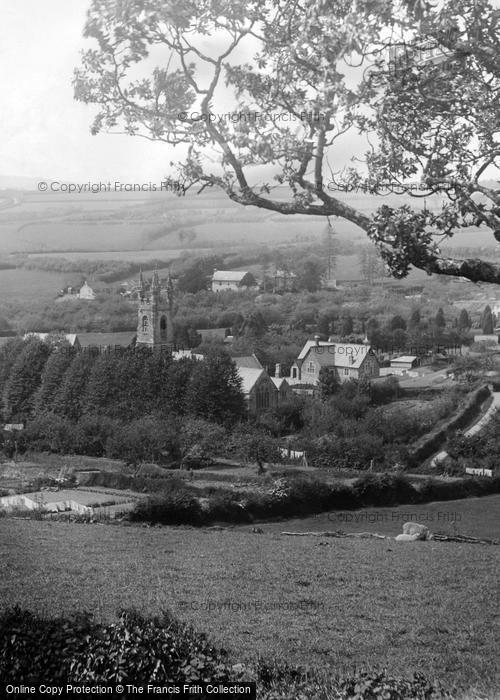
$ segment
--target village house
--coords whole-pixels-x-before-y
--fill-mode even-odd
[[[334,372],[341,383],[352,379],[360,380],[363,376],[369,379],[380,377],[380,371],[379,362],[369,343],[358,344],[354,343],[342,343],[331,341],[322,341],[316,336],[314,340],[307,341],[296,361],[292,364],[290,383],[292,385],[318,385],[320,370],[325,367]]]
[[[218,271],[216,270],[212,277],[212,292],[231,291],[241,291],[245,290],[256,285],[256,281],[253,275],[247,271],[232,271],[224,270]]]
[[[86,280],[78,292],[78,298],[84,300],[95,300],[96,296],[92,288],[88,284]]]

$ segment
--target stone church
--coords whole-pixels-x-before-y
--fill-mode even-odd
[[[136,342],[136,347],[148,347],[153,349],[163,347],[172,349],[174,344],[174,331],[172,318],[173,314],[173,285],[169,274],[167,283],[166,300],[162,295],[160,282],[157,269],[155,269],[150,285],[146,285],[142,273],[140,274],[139,293],[138,320]]]

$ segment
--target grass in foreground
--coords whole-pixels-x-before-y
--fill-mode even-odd
[[[149,615],[167,608],[243,660],[253,661],[260,655],[349,675],[354,668],[388,668],[391,674],[409,676],[416,670],[459,689],[482,688],[491,699],[500,684],[497,652],[500,645],[498,579],[500,548],[432,542],[404,545],[391,541],[322,540],[315,538],[285,538],[276,533],[257,535],[241,530],[219,532],[199,529],[123,527],[84,525],[3,519],[0,523],[0,598],[4,607],[18,604],[48,617],[86,608],[103,620],[113,619],[120,607],[133,607]]]

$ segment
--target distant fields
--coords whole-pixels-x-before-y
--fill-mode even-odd
[[[12,200],[16,205],[0,208],[0,253],[18,252],[115,252],[124,253],[128,251],[183,249],[177,234],[183,229],[196,231],[196,245],[201,248],[217,246],[247,246],[252,243],[270,245],[318,240],[325,229],[325,219],[321,217],[285,216],[261,209],[243,207],[229,200],[223,192],[210,191],[198,196],[189,194],[185,197],[177,197],[170,193],[146,194],[142,193],[116,194],[111,193],[68,195],[21,192]],[[423,201],[389,195],[377,197],[360,193],[331,192],[337,197],[368,214],[381,205],[400,206],[407,202],[418,208]],[[495,243],[487,232],[472,228],[455,236],[447,245],[456,246],[491,246]],[[340,237],[359,242],[366,241],[365,233],[349,222],[332,219],[332,225]],[[440,198],[426,198],[426,204],[430,209],[440,203]],[[274,190],[273,195],[277,199],[285,199],[282,192]],[[157,235],[163,226],[167,229],[165,235]]]
[[[500,670],[496,659],[500,644],[498,578],[500,547],[430,542],[405,544],[387,540],[358,540],[284,537],[264,525],[264,535],[252,534],[249,527],[219,532],[185,528],[148,528],[24,521],[4,518],[0,520],[0,598],[4,607],[18,604],[41,613],[53,615],[83,608],[91,611],[100,619],[110,619],[122,605],[155,614],[166,607],[228,649],[236,660],[275,656],[293,663],[310,664],[333,673],[349,672],[354,667],[387,667],[391,673],[408,675],[417,670],[461,689],[475,687],[491,693],[500,687]]]
[[[0,302],[27,302],[35,299],[38,301],[50,301],[55,299],[59,289],[68,284],[79,281],[79,277],[78,273],[67,273],[49,272],[34,270],[26,270],[21,268],[12,270],[0,270]]]

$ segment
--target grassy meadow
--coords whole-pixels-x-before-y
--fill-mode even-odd
[[[284,216],[260,209],[244,208],[228,199],[222,191],[207,191],[199,196],[189,193],[184,197],[178,197],[171,193],[86,193],[70,195],[24,191],[16,193],[10,204],[0,209],[0,252],[5,255],[12,251],[47,253],[60,251],[113,252],[179,247],[178,231],[186,227],[196,233],[200,247],[219,245],[248,245],[249,237],[256,243],[274,244],[313,240],[321,235],[326,227],[324,217]],[[361,193],[335,193],[344,201],[366,213],[374,212],[382,204],[396,207],[406,203],[419,208],[423,201],[394,195],[377,196]],[[492,246],[491,234],[472,227],[457,235],[446,244],[452,246]],[[341,237],[360,242],[366,240],[365,234],[350,222],[334,220],[334,229]],[[440,204],[441,197],[426,199],[427,207],[432,208]],[[286,193],[278,189],[272,192],[276,199],[286,199]],[[161,235],[162,226],[166,232]]]
[[[389,540],[355,540],[281,536],[279,531],[293,529],[290,522],[263,526],[264,534],[253,534],[250,527],[222,530],[74,524],[1,518],[0,523],[0,598],[4,607],[17,604],[42,614],[55,615],[78,609],[91,610],[100,621],[113,618],[120,607],[134,607],[149,614],[167,608],[227,648],[236,660],[251,660],[261,655],[346,674],[354,668],[387,668],[394,674],[410,675],[417,670],[462,690],[481,689],[491,699],[500,687],[500,670],[496,661],[500,642],[498,581],[499,547],[435,542],[399,543]],[[485,517],[498,507],[498,499],[480,499]],[[440,504],[441,510],[457,510],[451,503]],[[465,528],[480,533],[480,516],[476,513],[477,528]],[[460,503],[465,514],[469,501]]]
[[[33,300],[50,302],[55,299],[58,291],[65,286],[79,281],[79,273],[67,273],[52,272],[21,269],[14,269],[0,270],[0,301],[5,302],[28,302]]]

